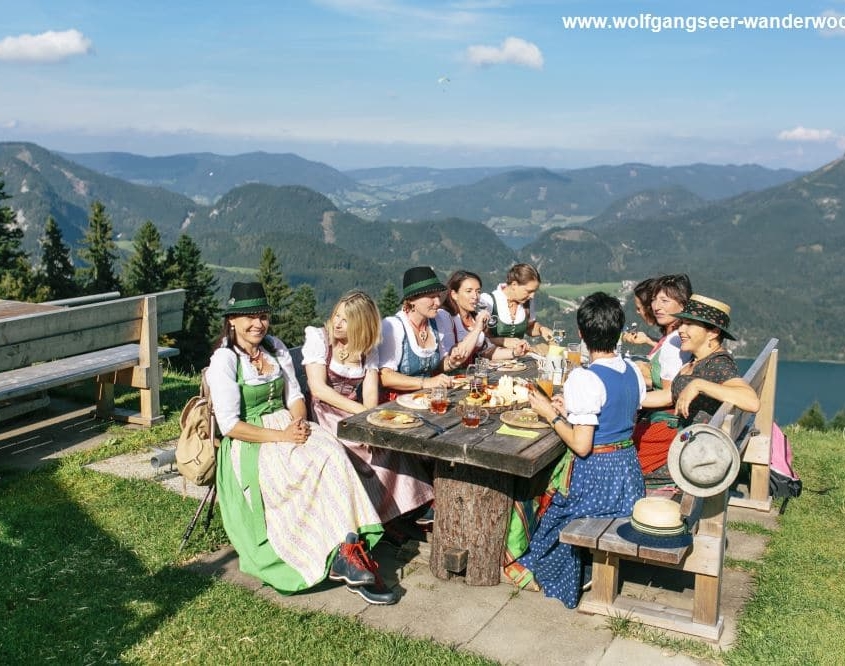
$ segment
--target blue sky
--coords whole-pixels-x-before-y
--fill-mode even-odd
[[[572,168],[634,161],[661,165],[754,163],[811,170],[845,153],[845,0],[715,2],[643,2],[463,0],[291,0],[223,2],[136,0],[0,0],[0,141],[30,140],[51,149],[78,152],[114,150],[156,155],[203,151],[230,154],[252,151],[291,152],[341,168],[395,165],[456,166],[529,165]],[[663,16],[824,16],[837,29],[615,29],[565,29],[562,17],[632,17]]]

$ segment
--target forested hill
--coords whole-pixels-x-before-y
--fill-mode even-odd
[[[845,271],[841,270],[845,247],[845,159],[840,159],[787,184],[705,205],[679,214],[657,216],[621,215],[610,221],[605,215],[597,230],[588,223],[579,228],[550,230],[520,252],[521,259],[536,263],[546,278],[555,282],[636,278],[669,272],[686,272],[692,275],[694,290],[728,301],[733,307],[732,319],[738,332],[753,349],[770,336],[780,337],[782,351],[789,358],[845,360]]]

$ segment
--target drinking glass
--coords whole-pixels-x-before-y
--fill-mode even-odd
[[[448,392],[448,387],[438,386],[436,387],[432,387],[429,391],[429,408],[432,414],[443,414],[447,411],[449,403]]]
[[[487,327],[494,327],[498,324],[498,320],[495,314],[494,315],[486,302],[479,301],[476,306],[477,313],[485,312],[490,312],[490,316],[487,323]]]
[[[478,405],[462,403],[458,407],[458,411],[461,417],[462,425],[468,428],[477,428],[488,420],[489,416],[488,410]]]
[[[576,342],[567,344],[567,360],[570,370],[579,367],[581,364],[581,347],[580,343]]]
[[[551,342],[559,346],[563,346],[565,340],[566,334],[564,325],[564,321],[553,321],[551,332]]]
[[[553,394],[554,388],[554,369],[548,365],[541,368],[538,371],[537,383],[546,396],[550,398]]]

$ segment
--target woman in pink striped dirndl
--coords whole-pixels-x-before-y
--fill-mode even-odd
[[[381,319],[377,306],[367,294],[356,290],[347,293],[337,303],[324,327],[306,327],[302,353],[310,392],[313,418],[329,432],[337,434],[337,422],[351,415],[376,407],[378,403],[379,379],[378,345],[381,333]],[[433,501],[433,489],[430,476],[420,459],[415,456],[341,439],[373,505],[384,523]]]

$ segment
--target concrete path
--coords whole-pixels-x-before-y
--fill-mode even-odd
[[[239,571],[236,553],[229,547],[210,553],[188,565],[193,570],[246,587],[268,601],[286,606],[352,616],[378,629],[428,638],[508,664],[573,664],[643,666],[704,663],[655,646],[613,636],[607,617],[583,615],[537,593],[518,591],[507,582],[493,587],[470,587],[457,578],[447,582],[433,577],[428,566],[428,543],[412,541],[399,550],[381,544],[373,551],[386,582],[401,592],[401,601],[392,607],[371,606],[343,586],[328,582],[299,595],[284,596]],[[104,425],[88,417],[88,410],[69,410],[56,406],[46,413],[19,420],[10,427],[0,429],[0,453],[4,465],[28,469],[65,452],[97,446],[108,438]],[[692,606],[692,595],[688,574],[632,564],[623,574],[622,594]],[[728,649],[736,637],[736,618],[753,590],[753,578],[738,568],[725,571],[721,602],[725,628],[718,644],[706,643],[718,651]],[[149,464],[154,452],[119,456],[90,465],[99,472],[153,480],[176,492],[183,492],[182,479],[167,468],[156,470]],[[734,560],[758,561],[765,550],[766,537],[728,530],[728,556]],[[731,507],[729,520],[758,523],[772,529],[777,527],[776,515]],[[188,486],[194,496],[201,497],[205,489]],[[665,633],[677,638],[691,638],[684,635]]]

